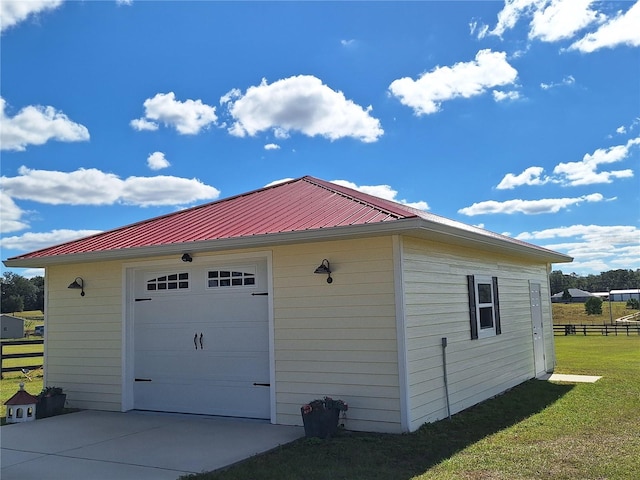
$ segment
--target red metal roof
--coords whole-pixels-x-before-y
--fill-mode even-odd
[[[465,232],[477,238],[491,239],[556,255],[561,255],[539,247],[475,227],[305,175],[300,178],[232,197],[136,223],[109,231],[11,258],[6,262],[48,259],[68,255],[87,254],[118,251],[146,247],[155,247],[225,239],[239,239],[288,232],[318,231],[338,227],[378,224],[412,218],[425,220],[430,224],[461,232]]]
[[[420,211],[308,176],[251,192],[147,220],[77,240],[18,256],[12,259],[34,259],[54,256],[115,250],[241,237],[391,221],[403,218],[415,217]]]

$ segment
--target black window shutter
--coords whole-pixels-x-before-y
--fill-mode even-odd
[[[493,286],[494,300],[495,329],[497,335],[501,334],[501,326],[500,317],[499,300],[498,285],[498,281],[497,277],[492,277]]]
[[[478,339],[478,326],[476,316],[476,309],[475,286],[475,281],[473,275],[467,275],[468,285],[469,312],[470,317],[471,339]]]

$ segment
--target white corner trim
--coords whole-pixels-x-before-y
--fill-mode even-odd
[[[399,382],[400,414],[401,428],[402,432],[410,432],[410,426],[409,413],[410,409],[408,385],[409,385],[408,372],[408,365],[406,331],[405,304],[404,279],[403,272],[404,259],[403,240],[401,236],[393,234],[392,239],[394,278],[395,313],[396,317],[398,368]]]
[[[268,321],[269,329],[268,333],[269,341],[269,365],[270,387],[270,424],[277,424],[276,382],[275,342],[274,298],[273,277],[273,256],[272,251],[261,252],[265,255],[267,266],[267,281],[268,303]]]

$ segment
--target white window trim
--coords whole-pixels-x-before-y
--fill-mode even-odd
[[[477,275],[479,276],[474,276],[474,285],[476,300],[476,320],[478,336],[478,339],[486,338],[496,336],[496,306],[495,308],[496,293],[493,287],[493,280],[491,276]],[[485,308],[490,306],[492,310],[492,328],[481,328],[480,308]],[[481,284],[488,284],[491,289],[491,295],[492,303],[480,303],[480,299],[478,285]]]

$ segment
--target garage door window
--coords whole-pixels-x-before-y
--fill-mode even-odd
[[[248,287],[254,286],[256,283],[256,275],[255,268],[245,268],[241,269],[218,270],[208,271],[208,288]]]
[[[179,290],[189,288],[189,274],[185,272],[183,273],[174,273],[157,277],[147,281],[146,287],[147,291]]]

